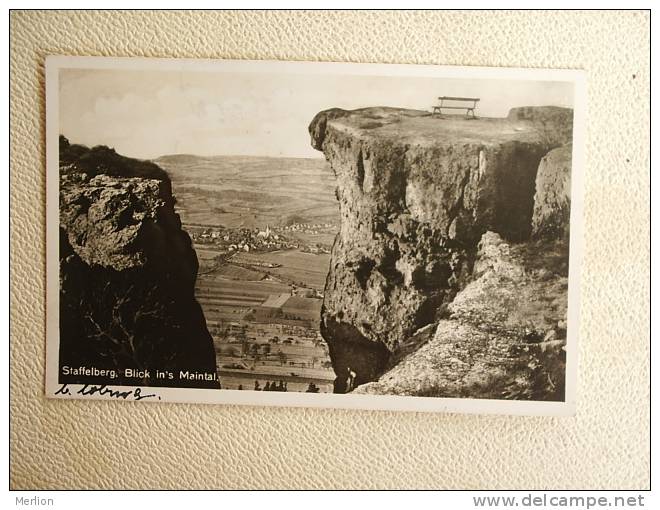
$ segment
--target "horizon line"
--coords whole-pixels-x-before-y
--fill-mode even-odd
[[[318,151],[321,156],[317,157],[305,156],[279,156],[244,154],[221,154],[205,155],[190,153],[177,153],[163,154],[155,158],[145,158],[148,160],[153,161],[160,158],[175,156],[188,156],[205,158],[226,157],[240,157],[263,158],[286,159],[325,159],[322,152]]]
[[[205,155],[188,152],[178,153],[169,153],[161,154],[155,157],[139,157],[120,152],[115,147],[101,143],[90,145],[76,142],[72,142],[70,138],[60,131],[58,138],[61,136],[67,139],[71,145],[80,145],[90,149],[103,146],[107,147],[122,156],[143,161],[153,161],[160,158],[172,156],[188,156],[205,158],[224,157],[242,157],[288,159],[325,159],[322,151],[315,151],[321,155],[317,157],[307,156],[277,156],[248,154],[219,154]]]

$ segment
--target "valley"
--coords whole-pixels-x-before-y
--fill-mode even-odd
[[[308,159],[248,157],[203,157],[177,155],[158,158],[155,162],[169,173],[176,198],[176,210],[193,242],[200,265],[195,291],[213,339],[220,382],[224,389],[331,392],[334,378],[327,347],[319,333],[320,308],[330,259],[329,255],[339,222],[333,173],[323,159]]]

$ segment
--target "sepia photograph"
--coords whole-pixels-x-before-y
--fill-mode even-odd
[[[47,350],[46,393],[49,397],[453,412],[570,415],[575,411],[582,214],[585,88],[582,71],[562,70],[300,62],[195,60],[53,56],[46,62],[47,156]]]

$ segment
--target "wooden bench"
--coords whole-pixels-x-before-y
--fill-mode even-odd
[[[465,118],[470,118],[470,113],[472,120],[476,118],[474,111],[476,109],[477,103],[481,100],[478,98],[454,97],[446,96],[438,97],[440,104],[436,106],[433,106],[433,115],[438,114],[442,115],[442,109],[451,109],[466,110]],[[451,105],[457,103],[473,103],[470,105]],[[449,101],[450,105],[444,103]]]

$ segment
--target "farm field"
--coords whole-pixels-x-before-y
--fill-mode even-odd
[[[241,156],[222,156],[204,157],[189,155],[172,155],[159,158],[153,161],[166,170],[171,179],[177,200],[177,209],[184,223],[213,226],[220,225],[230,228],[245,227],[250,229],[267,225],[284,225],[297,222],[322,223],[338,223],[338,206],[334,195],[335,178],[327,162],[323,159],[253,157]]]
[[[331,368],[327,349],[320,336],[318,323],[320,319],[320,299],[296,298],[296,309],[303,313],[313,312],[318,319],[310,321],[306,320],[286,319],[284,315],[269,319],[265,322],[255,320],[255,313],[270,296],[292,295],[297,288],[285,280],[279,281],[264,276],[262,272],[248,270],[227,262],[207,274],[200,274],[197,280],[195,294],[205,314],[208,328],[214,339],[218,368],[223,388],[252,390],[257,380],[262,388],[268,382],[286,381],[287,391],[306,391],[312,382],[320,392],[330,392],[335,375]],[[322,288],[321,279],[325,279],[325,270],[312,271],[297,269],[291,265],[279,269],[286,269],[307,288]],[[267,258],[287,264],[290,259],[300,262],[319,255],[300,253],[296,256]],[[227,275],[228,270],[248,271],[260,276],[255,280],[237,278]],[[240,258],[242,263],[255,262],[254,258]],[[276,271],[270,267],[266,271]]]
[[[289,250],[285,251],[253,254],[239,254],[232,258],[232,262],[248,264],[262,262],[282,265],[280,267],[268,268],[267,272],[275,277],[279,276],[302,287],[309,287],[319,291],[323,290],[330,263],[330,254],[314,254],[301,252],[297,250]]]
[[[239,321],[253,308],[259,305],[271,295],[290,292],[289,286],[276,282],[243,280],[224,276],[222,270],[227,267],[222,265],[219,272],[211,274],[200,275],[197,280],[195,292],[204,312],[207,322],[220,320]],[[236,266],[228,266],[232,268]]]

